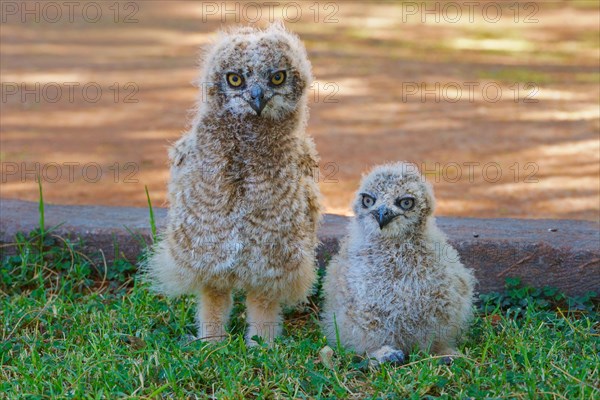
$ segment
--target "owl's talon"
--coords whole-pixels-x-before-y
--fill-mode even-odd
[[[406,356],[402,350],[395,349],[389,346],[384,346],[376,351],[372,353],[372,357],[374,357],[377,362],[375,364],[387,363],[395,365],[402,365],[406,363]]]
[[[396,365],[401,365],[405,364],[405,357],[404,353],[400,350],[397,350],[383,357],[382,362],[384,362]]]
[[[452,365],[454,360],[454,357],[450,356],[445,356],[440,359],[440,364],[448,366]]]

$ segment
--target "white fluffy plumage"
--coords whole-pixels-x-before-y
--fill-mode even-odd
[[[433,216],[434,198],[431,187],[413,164],[397,163],[376,167],[362,181],[353,206],[355,215],[350,225],[348,234],[342,242],[338,253],[329,264],[324,284],[325,302],[323,313],[323,325],[330,344],[336,344],[338,335],[342,345],[361,353],[365,353],[381,362],[403,362],[405,355],[414,348],[429,349],[435,354],[457,355],[456,341],[467,327],[472,315],[472,303],[475,280],[471,271],[463,266],[455,249],[449,245],[445,236],[437,227]]]

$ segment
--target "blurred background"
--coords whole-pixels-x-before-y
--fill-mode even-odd
[[[0,133],[1,197],[37,200],[36,174],[41,175],[46,202],[60,204],[97,204],[118,206],[146,206],[145,184],[155,205],[166,206],[167,147],[187,129],[197,92],[192,82],[198,74],[200,50],[222,26],[241,24],[266,25],[271,19],[280,19],[305,42],[317,81],[311,89],[309,131],[314,138],[321,157],[319,181],[328,213],[346,214],[362,173],[375,164],[404,159],[416,163],[434,186],[438,200],[437,215],[473,217],[560,218],[599,220],[600,188],[600,16],[598,0],[536,2],[470,1],[368,2],[333,1],[287,2],[97,1],[1,1],[0,66],[2,90]]]

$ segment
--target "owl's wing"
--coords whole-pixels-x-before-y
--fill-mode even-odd
[[[300,162],[300,167],[303,175],[312,179],[316,181],[319,165],[319,159],[314,142],[310,136],[304,139],[302,146],[302,150]]]
[[[191,147],[191,141],[193,140],[194,136],[188,132],[178,139],[169,150],[169,160],[172,170],[182,166],[187,156],[189,155]]]
[[[319,157],[316,151],[314,142],[311,137],[306,137],[303,142],[300,162],[300,166],[303,176],[305,177],[308,208],[308,214],[312,227],[312,231],[315,233],[321,217],[321,207],[320,196],[318,187],[319,171]]]
[[[203,167],[198,161],[198,157],[196,143],[196,135],[189,131],[176,141],[170,148],[168,153],[169,157],[170,173],[171,177],[169,186],[173,188],[173,190],[178,191],[181,189],[181,185],[188,185],[191,176],[202,177],[203,174],[193,173]]]

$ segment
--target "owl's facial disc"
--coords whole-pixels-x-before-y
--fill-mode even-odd
[[[360,191],[354,204],[355,213],[362,222],[362,226],[371,234],[393,237],[402,236],[406,230],[418,223],[420,216],[418,209],[425,205],[417,200],[418,194],[410,183],[400,182],[391,182],[385,181],[365,188]]]
[[[360,193],[361,201],[361,205],[364,210],[368,211],[371,216],[376,220],[379,226],[380,230],[382,229],[398,216],[403,214],[396,212],[391,208],[384,204],[377,204],[377,198],[375,195],[368,193]]]
[[[285,69],[281,69],[262,71],[257,68],[249,68],[244,72],[227,72],[224,76],[231,98],[236,98],[247,104],[256,115],[260,116],[265,108],[275,96],[280,96],[282,99],[271,107],[276,113],[281,108],[283,99],[291,89],[286,84],[287,72]]]
[[[352,207],[355,215],[353,222],[353,227],[366,237],[371,238],[383,237],[404,240],[415,233],[422,232],[427,226],[433,215],[435,201],[431,187],[413,164],[403,163],[396,163],[382,165],[375,168],[367,175],[363,177]]]

